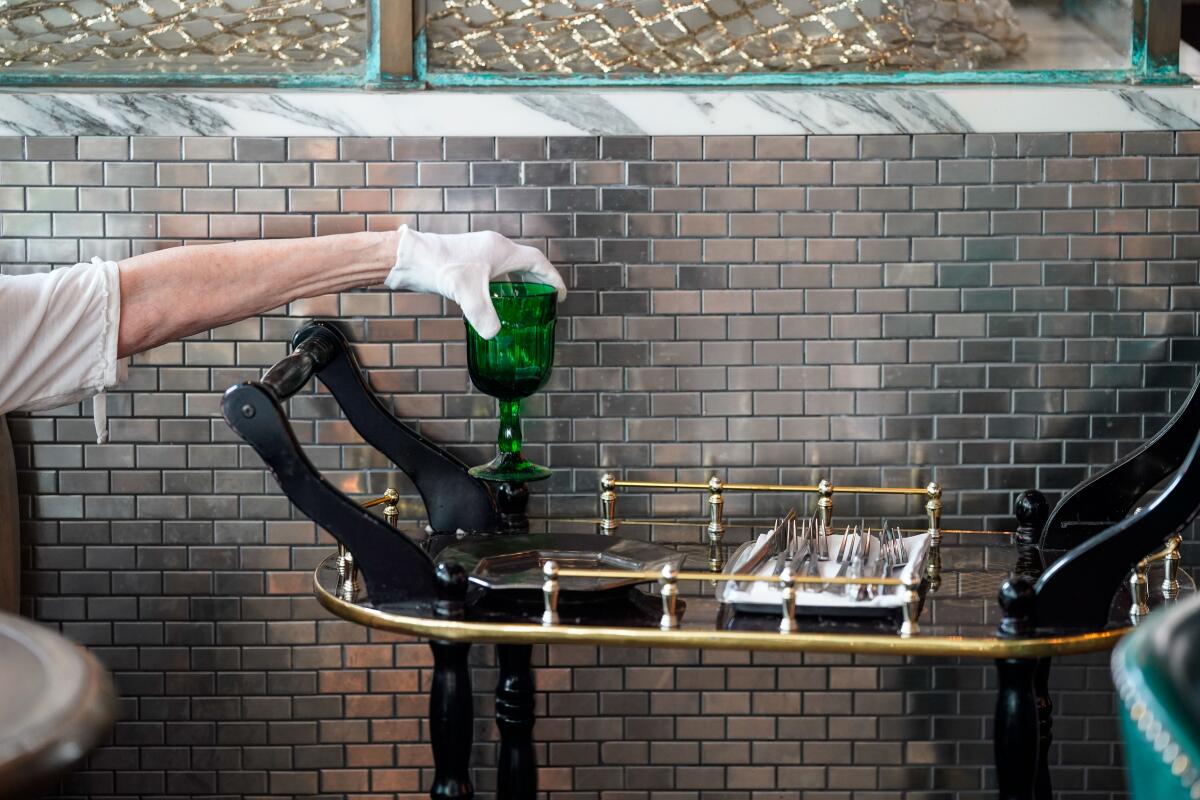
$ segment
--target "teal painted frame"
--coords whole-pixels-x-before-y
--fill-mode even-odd
[[[1178,85],[1192,83],[1189,76],[1179,73],[1180,0],[1134,0],[1130,66],[1124,69],[1100,70],[998,70],[879,73],[868,72],[748,73],[724,74],[624,75],[617,76],[480,73],[435,71],[428,68],[428,46],[424,26],[418,33],[414,47],[415,80],[418,84],[431,87],[475,87],[714,87],[894,85],[1001,84],[1049,85],[1117,83]]]
[[[264,87],[293,89],[396,88],[414,85],[414,76],[383,73],[380,67],[380,0],[367,0],[368,20],[367,45],[362,64],[356,69],[333,74],[264,72],[198,73],[168,72],[117,72],[73,73],[45,71],[0,69],[0,87],[68,87],[141,88],[186,86],[219,88],[230,87]]]
[[[429,69],[426,33],[422,25],[413,44],[413,75],[386,74],[380,69],[380,0],[368,0],[368,39],[363,64],[358,70],[333,74],[305,73],[228,73],[224,74],[136,72],[60,73],[46,71],[0,70],[0,88],[59,87],[262,87],[294,89],[505,88],[538,87],[671,87],[726,88],[789,86],[795,87],[978,84],[1053,85],[1116,83],[1176,85],[1192,83],[1189,77],[1178,72],[1180,0],[1134,0],[1130,66],[1120,70],[998,70],[882,73],[868,72],[842,72],[639,75],[567,75],[442,72]]]

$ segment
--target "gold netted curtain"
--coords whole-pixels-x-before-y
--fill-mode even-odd
[[[430,0],[426,20],[431,68],[448,71],[561,74],[716,73],[835,70],[970,70],[1018,54],[1027,42],[1008,0],[713,0],[709,3],[675,0]]]
[[[312,71],[349,67],[363,62],[368,30],[368,0],[84,0],[0,0],[0,68],[46,68],[187,71],[285,70]]]

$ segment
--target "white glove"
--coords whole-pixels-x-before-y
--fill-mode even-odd
[[[493,230],[459,234],[421,233],[405,225],[401,227],[396,262],[385,281],[388,288],[439,294],[456,302],[469,322],[481,336],[489,340],[499,333],[501,324],[490,298],[489,282],[512,273],[524,273],[535,281],[549,284],[557,288],[559,302],[566,297],[566,287],[560,275],[542,253],[534,248],[516,243]]]

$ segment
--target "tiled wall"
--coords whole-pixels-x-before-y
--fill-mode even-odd
[[[411,224],[441,232],[491,228],[543,247],[569,277],[555,374],[546,391],[529,403],[528,454],[557,470],[534,504],[558,514],[594,513],[597,473],[613,466],[648,474],[800,481],[820,473],[858,482],[941,480],[951,522],[1003,524],[1016,489],[1060,490],[1143,439],[1179,402],[1199,362],[1197,256],[1200,251],[1200,136],[1188,132],[1062,135],[667,138],[390,139],[68,138],[0,139],[0,261],[8,274],[210,239],[297,236]],[[216,415],[221,391],[284,355],[289,334],[308,315],[342,316],[352,323],[375,386],[428,434],[481,462],[495,433],[493,402],[468,388],[460,322],[437,299],[369,291],[317,299],[137,357],[128,385],[111,396],[112,444],[95,445],[87,407],[12,419],[23,493],[25,608],[98,652],[116,673],[124,701],[113,739],[63,791],[71,797],[388,797],[418,793],[432,775],[424,714],[430,662],[425,646],[333,621],[309,596],[309,570],[328,550]],[[976,797],[990,784],[991,673],[987,665],[557,647],[539,654],[541,784],[557,798],[719,798]],[[1055,672],[1060,796],[1102,798],[1121,791],[1111,688],[1103,657],[1065,660]],[[350,492],[378,491],[393,480],[387,466],[358,442],[327,397],[302,396],[290,408],[315,461]],[[489,653],[478,647],[478,786],[493,787]],[[700,510],[663,498],[656,512]]]

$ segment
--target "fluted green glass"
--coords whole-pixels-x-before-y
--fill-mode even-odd
[[[500,423],[497,445],[498,454],[490,463],[471,468],[471,475],[490,481],[534,481],[550,477],[550,470],[531,463],[521,455],[520,401],[545,385],[553,365],[557,297],[555,288],[546,284],[527,282],[492,282],[490,286],[491,297],[501,323],[501,331],[490,341],[482,337],[466,322],[468,368],[473,384],[481,391],[498,399]]]

